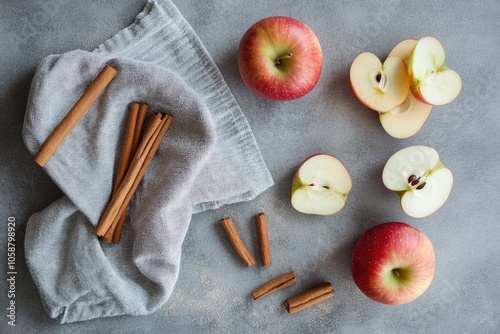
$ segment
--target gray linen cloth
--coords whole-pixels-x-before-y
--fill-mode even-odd
[[[108,316],[149,314],[159,308],[168,300],[178,277],[182,245],[192,214],[231,203],[250,200],[272,185],[273,181],[261,155],[247,121],[213,61],[192,29],[169,0],[149,1],[134,23],[91,52],[77,50],[45,58],[39,66],[32,83],[23,130],[23,138],[28,149],[33,155],[106,63],[116,68],[119,73],[47,163],[45,170],[66,195],[42,211],[31,215],[26,227],[25,250],[27,264],[49,316],[63,323]],[[115,245],[102,244],[93,233],[110,197],[124,135],[129,103],[135,101],[148,103],[150,111],[173,114],[174,119],[130,204],[121,242]]]

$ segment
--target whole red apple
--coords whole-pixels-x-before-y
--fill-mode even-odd
[[[282,16],[266,17],[257,22],[246,31],[240,42],[238,52],[238,66],[241,77],[246,86],[253,92],[262,97],[273,100],[290,100],[299,98],[310,92],[318,82],[322,67],[322,52],[320,44],[314,32],[305,24],[293,18]]]
[[[353,251],[351,267],[353,279],[358,288],[368,297],[378,302],[391,305],[404,304],[417,298],[426,290],[432,281],[435,269],[435,258],[434,249],[431,242],[427,236],[415,228],[407,224],[399,222],[390,222],[373,227],[364,233],[357,242]]]

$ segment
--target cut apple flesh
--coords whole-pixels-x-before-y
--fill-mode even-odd
[[[401,198],[401,205],[403,210],[410,216],[417,218],[422,218],[428,216],[438,210],[446,201],[450,193],[453,182],[453,177],[451,171],[447,169],[443,167],[443,168],[431,172],[423,178],[416,187],[412,187],[411,191],[406,191]]]
[[[357,56],[351,65],[350,74],[350,78],[352,89],[359,100],[366,106],[378,112],[387,112],[393,109],[404,101],[408,94],[409,90],[409,85],[407,71],[405,63],[399,57],[388,57],[383,65],[378,57],[372,53],[364,52]]]
[[[401,59],[406,63],[407,63],[410,57],[412,51],[417,41],[416,39],[405,39],[399,43],[392,49],[388,55],[388,57],[393,57],[391,56],[397,57]]]
[[[417,42],[411,54],[408,65],[408,72],[410,79],[410,89],[417,99],[433,105],[443,105],[448,103],[455,99],[460,93],[462,85],[461,78],[458,73],[444,65],[445,61],[445,52],[443,47],[439,41],[432,37],[424,37]]]
[[[436,150],[430,147],[417,145],[408,147],[397,152],[387,161],[382,174],[383,183],[387,188],[396,192],[400,195],[402,209],[410,216],[417,218],[425,217],[433,213],[437,210],[445,203],[451,192],[453,181],[453,177],[451,171],[444,166],[439,160],[439,156]]]
[[[294,176],[292,184],[292,194],[291,201],[292,205],[297,211],[308,214],[326,215],[330,215],[335,213],[342,209],[352,185],[350,176],[343,164],[336,158],[327,154],[318,154],[307,159],[298,169]]]
[[[390,135],[395,138],[401,139],[408,138],[416,134],[422,127],[432,111],[432,106],[416,99],[411,92],[409,92],[404,102],[389,112],[380,114],[380,121],[385,131]],[[407,63],[410,57],[412,51],[417,42],[417,39],[406,39],[397,44],[391,51],[387,57],[397,57]]]
[[[380,121],[385,131],[394,138],[402,139],[410,137],[416,134],[423,126],[432,111],[432,106],[428,104],[419,101],[409,92],[405,101],[394,109],[386,113],[379,114]]]

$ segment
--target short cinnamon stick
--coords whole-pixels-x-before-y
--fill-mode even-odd
[[[316,287],[294,297],[292,297],[286,300],[285,305],[286,308],[289,313],[295,313],[307,308],[320,302],[328,298],[333,297],[334,293],[333,286],[329,283],[322,283]]]
[[[269,266],[272,264],[271,257],[270,246],[268,234],[268,230],[267,219],[265,213],[261,212],[256,214],[256,220],[258,237],[262,264],[264,266]]]
[[[250,253],[241,239],[231,218],[228,217],[221,220],[221,224],[225,231],[229,239],[231,244],[239,256],[247,267],[253,266],[256,262]]]
[[[44,167],[51,157],[73,129],[90,108],[95,101],[101,94],[111,81],[117,74],[116,70],[107,64],[92,82],[74,105],[43,144],[34,158],[35,162],[41,166]]]
[[[254,300],[256,300],[292,285],[296,283],[296,277],[294,272],[289,272],[273,279],[257,288],[252,293]]]
[[[150,122],[135,154],[129,169],[126,174],[116,193],[111,200],[96,228],[95,233],[98,236],[103,236],[116,219],[125,212],[128,205],[146,170],[161,142],[161,140],[168,129],[172,121],[172,116],[168,115],[153,114],[150,118]]]

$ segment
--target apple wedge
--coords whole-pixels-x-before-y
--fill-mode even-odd
[[[298,211],[306,214],[327,215],[331,215],[339,211],[344,207],[348,194],[352,187],[352,182],[349,174],[347,170],[339,160],[333,156],[328,154],[317,154],[308,158],[300,165],[295,174],[292,181],[291,202],[292,206]]]
[[[405,101],[394,109],[389,112],[380,114],[379,118],[382,126],[387,133],[393,137],[399,139],[403,139],[408,138],[414,135],[422,128],[429,116],[432,110],[432,106],[428,104],[419,101],[409,92]]]
[[[443,105],[452,101],[459,95],[462,85],[461,77],[458,73],[444,65],[445,63],[445,52],[441,43],[433,37],[423,37],[417,42],[412,51],[408,65],[408,73],[410,80],[410,88],[415,97],[422,102],[434,105]]]
[[[430,215],[439,209],[447,200],[451,192],[453,184],[453,176],[450,170],[441,163],[438,152],[433,148],[421,145],[415,145],[400,150],[390,157],[384,167],[382,174],[383,183],[389,189],[396,192],[400,197],[401,205],[404,212],[410,216],[416,218],[422,218]]]
[[[355,58],[350,69],[350,80],[353,91],[357,98],[367,107],[380,113],[390,111],[405,101],[409,91],[409,84],[406,66],[402,59],[395,57],[388,57],[383,64],[375,54],[368,52],[363,52]]]
[[[407,63],[408,60],[415,45],[418,41],[417,39],[405,39],[397,44],[389,53],[387,57],[391,57],[392,56],[397,57],[401,59]]]

